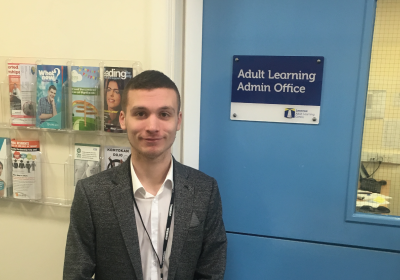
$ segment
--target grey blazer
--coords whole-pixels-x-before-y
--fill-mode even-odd
[[[130,184],[130,158],[120,166],[82,180],[77,183],[75,194],[71,209],[70,222],[66,245],[63,280],[76,280],[91,279],[94,273],[97,280],[143,280],[139,245],[135,219],[133,199],[133,191]],[[222,209],[220,196],[216,180],[199,171],[183,165],[174,160],[174,182],[175,190],[174,229],[168,276],[168,280],[213,279],[223,279],[226,262],[227,239],[222,218]]]

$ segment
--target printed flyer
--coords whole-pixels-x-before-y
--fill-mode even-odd
[[[11,117],[11,125],[16,126],[35,126],[35,112],[37,70],[37,66],[33,64],[12,63],[8,63],[7,67],[9,84],[10,107]]]
[[[133,68],[109,67],[104,67],[104,131],[108,132],[119,133],[125,132],[120,126],[119,121],[119,117],[121,110],[121,97],[124,89],[127,84],[132,77]]]
[[[11,158],[11,143],[9,138],[4,138],[0,137],[0,197],[12,197],[12,179]]]
[[[131,153],[130,147],[125,147],[105,146],[104,149],[103,170],[106,170],[120,165],[127,160],[129,156]]]
[[[11,148],[13,169],[12,171],[14,199],[31,199],[36,200],[41,199],[41,175],[40,152],[40,141],[26,141],[13,139],[11,142]]]
[[[76,143],[75,146],[74,174],[74,186],[76,186],[77,182],[82,179],[89,177],[100,172],[100,145],[96,145]]]
[[[72,124],[73,130],[90,131],[98,130],[100,125],[100,118],[98,108],[100,90],[99,77],[99,67],[90,67],[72,66],[71,70],[72,86],[72,106],[73,110],[72,117]]]
[[[37,101],[36,122],[36,126],[41,128],[60,129],[65,127],[65,104],[68,94],[67,84],[68,76],[68,71],[67,66],[39,65],[37,67],[38,72],[37,77]]]

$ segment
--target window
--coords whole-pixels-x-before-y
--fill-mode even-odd
[[[370,71],[364,124],[359,181],[357,193],[356,212],[383,215],[389,215],[400,216],[400,0],[379,0],[377,6],[371,57]]]

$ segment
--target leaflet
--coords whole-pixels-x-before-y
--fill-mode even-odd
[[[82,179],[89,177],[100,172],[100,145],[96,145],[76,143],[75,146],[74,174],[74,186],[76,186],[77,182]]]
[[[93,67],[71,66],[72,88],[72,124],[73,130],[89,131],[100,130],[99,102],[100,88],[99,73],[100,67]]]
[[[8,73],[10,103],[11,121],[11,125],[16,126],[35,126],[36,90],[37,70],[37,66],[34,64],[8,63],[7,69]]]
[[[12,197],[12,170],[11,165],[12,167],[11,160],[11,143],[9,138],[4,138],[0,137],[0,197]]]
[[[65,128],[65,124],[66,102],[68,94],[67,82],[68,78],[68,71],[67,66],[39,65],[37,67],[38,72],[37,79],[37,103],[36,122],[36,126],[42,128],[57,129],[61,129]]]
[[[19,199],[31,199],[36,200],[41,199],[41,172],[40,149],[40,145],[39,141],[26,141],[13,139],[11,142],[11,148],[13,164],[12,176],[13,180],[13,188],[14,198]]]
[[[118,133],[127,132],[121,128],[119,122],[119,117],[121,110],[121,99],[124,88],[132,77],[133,68],[111,67],[104,67],[104,131],[109,132]]]
[[[120,165],[125,161],[126,161],[131,153],[130,147],[123,147],[107,146],[105,147],[104,148],[103,169],[104,170],[106,170]]]

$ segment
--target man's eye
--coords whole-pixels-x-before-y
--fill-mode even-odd
[[[135,115],[139,117],[144,117],[145,116],[145,112],[136,112]]]
[[[166,112],[161,112],[160,116],[161,114],[161,118],[162,116],[164,118],[169,117],[170,114]]]

